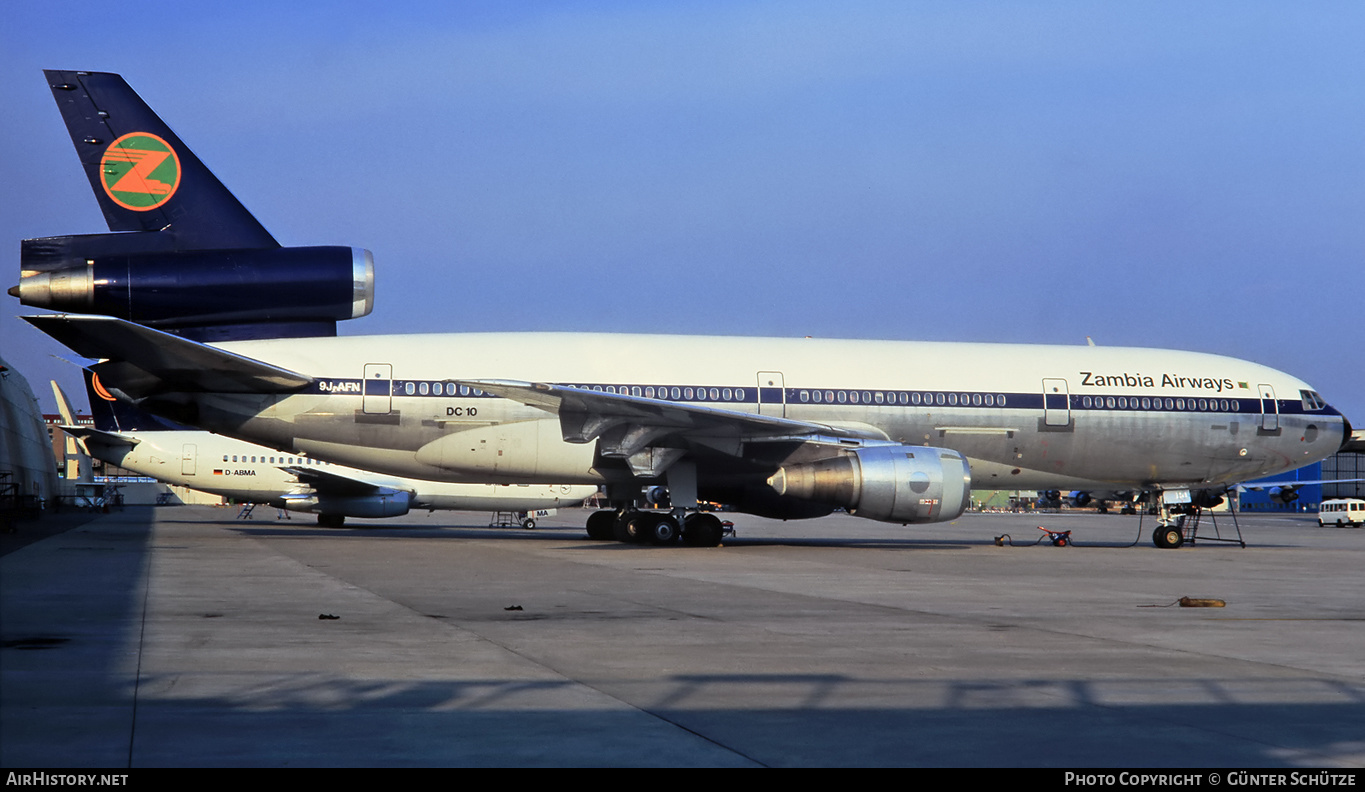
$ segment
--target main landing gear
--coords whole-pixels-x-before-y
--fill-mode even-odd
[[[697,547],[717,547],[721,542],[726,528],[721,520],[710,513],[696,512],[682,516],[676,511],[651,511],[628,509],[620,511],[607,510],[595,512],[588,518],[586,526],[589,538],[605,541],[614,540],[622,542],[663,546],[677,543]]]

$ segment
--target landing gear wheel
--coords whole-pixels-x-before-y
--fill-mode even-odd
[[[617,517],[615,512],[607,510],[594,512],[587,520],[586,525],[587,532],[590,539],[602,541],[611,541],[615,539],[614,527]]]
[[[536,525],[536,520],[528,518],[522,522],[521,527],[527,530],[531,530],[535,529]]]
[[[661,546],[675,543],[681,534],[681,528],[678,522],[671,514],[653,515],[646,523],[645,537],[650,544]]]
[[[329,528],[339,528],[344,526],[345,515],[329,514],[324,513],[317,516],[317,525]]]
[[[1158,527],[1154,532],[1153,537],[1153,541],[1156,547],[1166,549],[1173,549],[1178,548],[1183,545],[1184,541],[1183,532],[1180,527],[1174,526]]]
[[[723,537],[723,527],[721,521],[713,515],[705,513],[697,513],[689,516],[684,520],[682,537],[684,544],[694,547],[714,547],[719,546]]]
[[[614,524],[614,538],[618,541],[629,543],[638,543],[642,541],[645,535],[646,523],[646,515],[636,511],[629,511],[617,518]]]

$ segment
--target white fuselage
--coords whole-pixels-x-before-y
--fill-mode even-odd
[[[87,438],[85,444],[92,456],[145,476],[246,503],[261,503],[313,512],[320,511],[317,498],[306,498],[317,491],[288,468],[312,470],[343,479],[373,485],[402,498],[411,509],[489,511],[526,511],[576,506],[596,492],[595,485],[525,485],[467,484],[419,480],[370,472],[317,460],[301,454],[285,454],[264,447],[202,431],[149,431],[120,433],[135,445],[103,443],[98,436]]]
[[[1064,490],[1219,485],[1277,473],[1328,457],[1341,445],[1346,424],[1338,412],[1308,396],[1312,387],[1295,377],[1255,363],[1208,354],[1143,348],[636,335],[508,333],[376,336],[270,340],[217,344],[221,348],[316,378],[313,387],[289,395],[191,394],[201,427],[351,466],[416,478],[495,483],[597,483],[616,475],[594,458],[594,445],[564,442],[558,418],[546,411],[456,385],[453,380],[518,380],[606,390],[750,414],[764,414],[845,427],[907,445],[954,448],[970,459],[974,489],[1054,488]],[[741,448],[723,451],[720,459],[752,459],[755,476],[775,463]],[[699,462],[698,475],[704,482],[716,467]]]

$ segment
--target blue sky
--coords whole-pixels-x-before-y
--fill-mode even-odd
[[[0,43],[6,192],[0,217],[7,287],[17,281],[20,238],[106,230],[40,71],[49,67],[120,72],[284,245],[350,244],[374,251],[379,289],[373,316],[341,325],[342,334],[498,330],[589,330],[1084,344],[1172,347],[1248,358],[1305,378],[1357,423],[1365,426],[1365,274],[1365,7],[1357,3],[867,3],[739,2],[139,4],[21,2],[8,6]],[[50,357],[66,351],[13,317],[29,311],[5,295],[0,353],[28,377],[48,410],[47,378],[79,390],[77,370]]]

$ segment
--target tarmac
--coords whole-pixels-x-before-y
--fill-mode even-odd
[[[1087,513],[966,515],[953,523],[903,527],[841,516],[787,523],[732,514],[737,533],[719,548],[649,547],[586,540],[581,510],[562,511],[530,530],[488,528],[488,515],[437,512],[321,530],[306,515],[277,521],[271,509],[239,522],[231,509],[168,505],[23,524],[0,563],[0,766],[7,768],[530,766],[802,767],[806,766],[1360,768],[1365,756],[1365,529],[1319,528],[1311,515],[1239,516],[1245,546],[1215,542],[1207,518],[1196,545],[1162,551],[1150,543],[1155,518]],[[1037,526],[1073,531],[1069,547],[1053,547]],[[1180,597],[1222,600],[1226,607],[1180,607]],[[1219,536],[1238,535],[1226,513],[1217,519]]]

